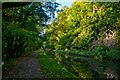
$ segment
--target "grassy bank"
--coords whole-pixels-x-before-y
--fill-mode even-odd
[[[42,68],[45,75],[45,78],[76,78],[76,76],[71,73],[64,67],[60,64],[59,64],[53,59],[51,55],[46,54],[42,53],[40,53],[39,58],[39,62]]]
[[[47,49],[44,53],[44,51],[40,53],[39,57],[39,61],[42,66],[43,71],[44,69],[45,77],[48,78],[72,78],[87,79],[92,78],[90,79],[102,78],[106,78],[106,74],[104,74],[104,72],[103,68],[106,68],[101,62],[105,61],[103,60],[112,61],[116,61],[120,59],[119,56],[119,50],[117,49],[106,49],[99,47],[97,47],[89,51],[81,51],[81,52],[74,49],[75,50],[70,50],[66,51],[62,50],[53,50],[53,52],[47,51]]]

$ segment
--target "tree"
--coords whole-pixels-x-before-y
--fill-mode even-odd
[[[27,5],[23,6],[22,5],[21,7],[21,3],[17,3],[20,4],[20,6],[19,7],[14,5],[14,7],[4,8],[3,11],[2,15],[3,17],[2,16],[3,21],[2,25],[3,27],[2,31],[3,43],[2,42],[3,59],[7,58],[5,59],[7,59],[15,57],[17,57],[21,56],[23,52],[29,51],[31,50],[38,49],[42,44],[42,40],[38,35],[40,31],[41,28],[45,26],[42,25],[46,25],[47,21],[51,18],[50,17],[46,12],[45,7],[44,8],[43,3],[38,2],[32,3],[31,3]]]
[[[57,18],[57,22],[50,25],[47,30],[48,34],[46,35],[50,36],[48,38],[50,45],[54,44],[54,48],[56,48],[56,46],[63,46],[61,47],[65,49],[65,47],[69,48],[74,47],[78,49],[88,49],[90,43],[94,40],[98,40],[102,31],[103,34],[103,30],[112,29],[115,22],[116,22],[119,15],[119,3],[117,2],[111,3],[113,2],[100,2],[102,3],[96,2],[79,2],[75,1],[70,8],[65,8],[65,10],[64,10],[58,14]],[[51,35],[52,37],[53,38],[49,38]],[[62,48],[58,48],[56,49],[60,49]]]

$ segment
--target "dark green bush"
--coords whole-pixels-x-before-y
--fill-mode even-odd
[[[107,58],[114,60],[119,60],[120,58],[120,50],[115,49],[111,49],[107,52],[107,56],[106,54]]]

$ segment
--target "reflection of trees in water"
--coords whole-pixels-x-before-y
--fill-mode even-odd
[[[118,77],[115,71],[108,67],[108,69],[107,67],[104,73],[105,74],[107,78],[118,78]]]
[[[119,79],[120,77],[120,72],[119,67],[120,67],[119,63],[112,62],[108,61],[104,61],[103,64],[105,67],[104,74],[105,74],[107,78],[114,78]]]
[[[119,79],[120,77],[119,78],[120,74],[120,69],[119,71],[120,64],[115,62],[109,61],[98,61],[91,58],[79,58],[82,59],[85,61],[83,64],[86,62],[88,62],[89,65],[83,67],[85,68],[88,68],[89,66],[89,69],[93,70],[93,72],[92,70],[93,74],[95,74],[95,77],[102,78],[112,78]],[[93,73],[96,72],[98,73]]]

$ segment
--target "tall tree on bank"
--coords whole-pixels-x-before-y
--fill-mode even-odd
[[[113,29],[114,27],[114,23],[116,23],[119,17],[119,11],[120,11],[119,7],[119,3],[117,2],[77,2],[77,1],[72,4],[72,7],[68,8],[67,8],[62,12],[59,15],[58,13],[57,21],[56,23],[52,23],[48,28],[46,32],[48,33],[46,34],[49,42],[48,44],[54,48],[57,49],[63,49],[67,48],[69,49],[73,47],[79,49],[88,49],[90,43],[94,40],[98,40],[101,35],[99,34],[108,29]],[[53,37],[50,37],[51,36]]]
[[[2,37],[3,41],[2,43],[3,58],[5,61],[5,57],[7,59],[14,57],[17,57],[21,55],[22,55],[22,53],[27,51],[39,48],[42,44],[42,41],[38,35],[39,31],[43,24],[45,25],[45,24],[50,18],[50,16],[46,13],[46,9],[43,5],[43,3],[37,2],[33,3],[23,6],[6,8],[3,9],[2,18],[3,21],[2,26],[3,26],[2,33]],[[50,12],[49,10],[48,12]]]

